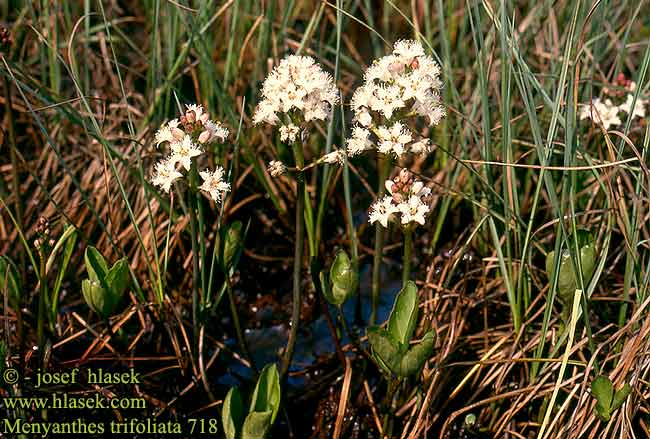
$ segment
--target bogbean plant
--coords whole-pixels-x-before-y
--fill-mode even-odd
[[[557,282],[557,295],[562,308],[560,316],[562,324],[565,328],[568,324],[573,303],[574,293],[576,289],[583,289],[582,285],[587,286],[593,275],[596,264],[596,250],[594,241],[588,232],[582,230],[578,230],[574,240],[572,237],[568,240],[572,247],[576,248],[575,254],[576,258],[572,261],[571,251],[567,249],[562,250],[559,256],[556,256],[555,251],[549,252],[546,257],[546,269],[548,278],[550,282]],[[580,277],[577,273],[582,273],[582,283]]]
[[[372,357],[388,379],[387,399],[396,401],[398,383],[417,375],[433,350],[434,334],[431,330],[418,342],[414,342],[419,306],[417,286],[411,279],[413,232],[418,225],[424,225],[430,210],[431,190],[402,166],[410,154],[421,155],[431,152],[430,139],[418,134],[439,123],[445,113],[440,101],[440,68],[417,41],[399,41],[391,54],[375,61],[365,74],[363,83],[352,97],[355,125],[345,147],[316,157],[312,163],[305,164],[306,150],[316,132],[314,124],[329,120],[341,97],[333,79],[310,57],[293,55],[283,59],[266,78],[253,119],[255,124],[267,124],[277,128],[280,140],[291,148],[294,157],[291,166],[276,159],[268,164],[271,177],[294,177],[296,184],[295,227],[292,311],[288,341],[283,353],[280,372],[270,365],[261,372],[248,414],[244,417],[241,395],[237,389],[231,389],[223,405],[223,424],[227,437],[263,438],[275,419],[279,404],[279,385],[289,370],[298,331],[301,305],[303,254],[306,232],[311,262],[313,286],[330,303],[339,308],[339,320],[351,336],[340,308],[358,289],[358,266],[343,250],[338,252],[329,270],[320,272],[317,265],[317,230],[305,181],[306,172],[320,165],[347,165],[347,159],[376,150],[378,166],[377,199],[369,209],[369,222],[375,225],[375,248],[372,275],[371,319],[367,332]],[[206,148],[213,143],[224,143],[229,131],[210,116],[201,105],[191,104],[177,118],[164,123],[155,134],[155,145],[168,151],[154,166],[151,183],[170,195],[171,212],[175,195],[188,215],[192,250],[192,317],[195,337],[201,324],[202,312],[210,305],[211,280],[208,289],[199,293],[201,285],[205,288],[206,265],[200,193],[220,205],[230,191],[224,168],[218,165],[208,170]],[[127,260],[121,259],[111,267],[94,247],[88,247],[86,254],[87,279],[83,283],[83,294],[90,308],[105,319],[118,311],[129,282]],[[379,277],[385,230],[396,222],[404,238],[403,283],[385,327],[375,325],[379,295]],[[226,277],[223,289],[227,291],[241,349],[247,353],[229,281],[239,257],[245,232],[240,222],[220,228],[220,244],[215,246],[208,279],[212,279],[215,259]],[[396,169],[394,178],[389,178],[391,169]],[[357,347],[365,350],[356,338]]]
[[[195,340],[198,338],[199,313],[205,306],[208,292],[204,291],[199,295],[199,278],[206,270],[205,259],[201,257],[205,250],[203,237],[200,230],[203,226],[199,222],[199,213],[202,208],[199,193],[205,194],[216,203],[221,203],[230,189],[230,184],[225,181],[225,169],[218,165],[212,170],[206,167],[206,147],[217,142],[224,142],[230,132],[219,122],[211,120],[210,115],[201,105],[193,104],[186,106],[186,110],[176,119],[172,119],[161,126],[155,134],[156,147],[168,147],[168,154],[157,163],[151,182],[166,192],[172,193],[172,186],[178,194],[181,204],[186,208],[189,215],[192,253],[192,318]],[[197,184],[200,176],[202,183]]]
[[[426,155],[432,150],[428,138],[416,134],[420,125],[437,125],[446,113],[440,101],[440,92],[442,85],[439,66],[432,57],[427,56],[420,42],[404,40],[396,42],[393,52],[377,60],[365,71],[363,84],[353,93],[351,104],[356,124],[347,143],[347,152],[351,158],[371,150],[376,150],[378,174],[377,191],[378,199],[371,209],[370,222],[375,224],[374,256],[371,285],[372,291],[371,324],[375,322],[380,290],[380,268],[383,252],[384,230],[395,215],[399,213],[404,234],[405,250],[403,284],[408,280],[412,245],[412,231],[415,223],[424,224],[424,217],[429,211],[429,199],[430,189],[423,187],[422,183],[415,183],[406,171],[402,172],[396,180],[387,180],[391,167],[394,163],[406,160],[408,155]],[[384,195],[386,189],[390,194]]]
[[[430,208],[432,191],[403,167],[392,180],[388,178],[393,167],[406,161],[408,154],[422,155],[431,152],[430,139],[417,134],[424,126],[437,125],[444,115],[439,93],[442,86],[439,65],[427,54],[417,41],[399,41],[395,46],[393,53],[378,60],[366,71],[363,83],[351,98],[355,124],[345,149],[336,149],[323,155],[306,165],[304,149],[313,131],[310,126],[315,121],[328,120],[339,98],[331,76],[327,74],[309,57],[288,56],[274,69],[264,83],[261,101],[256,110],[254,121],[267,123],[278,127],[281,141],[292,147],[294,164],[290,166],[278,160],[272,160],[267,168],[272,177],[295,176],[297,191],[295,226],[296,233],[294,258],[293,309],[289,338],[283,357],[281,375],[286,374],[290,363],[298,327],[300,309],[304,238],[303,229],[306,223],[309,240],[318,233],[311,221],[311,203],[306,201],[305,172],[320,164],[346,165],[348,158],[360,155],[370,150],[376,150],[379,170],[378,199],[370,208],[369,222],[376,225],[372,286],[371,325],[367,330],[374,360],[388,378],[387,398],[395,400],[393,393],[401,381],[418,373],[433,350],[433,332],[427,333],[421,341],[412,346],[419,310],[417,286],[411,280],[410,264],[413,250],[413,233],[416,226],[425,224]],[[379,277],[385,230],[393,222],[397,222],[404,237],[403,288],[397,297],[385,330],[375,325],[379,295]],[[353,339],[340,309],[344,302],[356,293],[358,286],[358,266],[340,249],[328,271],[318,273],[320,280],[314,288],[321,291],[325,299],[339,309],[340,322]],[[316,251],[310,240],[311,258]]]
[[[296,186],[295,228],[291,326],[286,348],[282,357],[281,375],[285,376],[289,369],[295,345],[298,329],[302,299],[301,288],[305,226],[307,230],[311,260],[316,258],[315,230],[311,202],[306,202],[305,171],[311,167],[305,165],[305,148],[314,130],[312,125],[318,121],[325,121],[331,117],[333,108],[339,101],[339,92],[331,75],[327,73],[310,57],[292,55],[282,60],[267,77],[262,88],[262,99],[256,109],[253,119],[255,124],[267,124],[277,127],[281,141],[290,146],[293,153],[294,166],[291,170],[295,176]],[[277,177],[289,171],[288,167],[278,160],[269,163],[269,174]],[[318,162],[341,162],[343,151],[334,151]]]
[[[266,366],[261,372],[251,398],[248,413],[245,413],[244,403],[238,387],[231,387],[224,400],[222,411],[222,425],[226,439],[264,439],[274,422],[278,413],[281,398],[280,379],[276,366],[272,364]]]
[[[124,303],[125,295],[129,286],[130,280],[130,275],[127,258],[121,258],[110,267],[101,253],[94,246],[87,246],[85,253],[85,267],[89,278],[82,280],[82,291],[84,299],[90,308],[101,317],[106,320],[120,310],[120,306]]]

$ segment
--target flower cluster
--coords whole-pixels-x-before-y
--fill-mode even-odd
[[[209,113],[204,110],[202,105],[187,105],[187,111],[178,119],[174,119],[162,125],[155,135],[155,142],[157,147],[168,143],[170,152],[168,156],[156,163],[153,176],[151,180],[152,184],[161,188],[166,192],[170,192],[172,183],[183,176],[181,170],[190,171],[192,164],[192,160],[203,153],[203,146],[218,141],[224,142],[228,135],[228,130],[219,123],[211,120]],[[206,170],[199,173],[204,182],[199,188],[208,194],[216,202],[220,202],[230,189],[229,184],[224,181],[224,172],[222,167],[218,167],[213,171]]]
[[[607,129],[612,126],[617,126],[623,124],[619,114],[622,112],[628,114],[631,119],[637,117],[642,118],[646,118],[646,105],[649,101],[639,98],[634,103],[634,95],[636,88],[636,83],[627,79],[622,74],[617,77],[616,81],[617,85],[621,86],[625,91],[621,92],[618,90],[605,90],[605,92],[621,102],[617,105],[609,98],[602,100],[598,98],[593,99],[590,104],[583,105],[580,111],[579,117],[581,120],[589,118],[598,123],[602,123],[603,127]],[[625,95],[625,101],[622,101],[622,95]]]
[[[403,169],[394,180],[387,180],[384,185],[389,193],[374,203],[371,207],[369,218],[370,223],[379,222],[383,227],[387,227],[390,220],[396,215],[400,214],[400,222],[403,226],[407,226],[413,223],[424,225],[426,216],[430,211],[430,201],[431,190],[420,181],[415,180],[408,170]]]
[[[359,154],[376,146],[380,153],[398,157],[407,152],[422,154],[430,152],[430,147],[427,139],[418,139],[405,123],[410,119],[421,117],[427,118],[430,125],[437,125],[444,116],[445,112],[440,100],[440,92],[442,85],[439,66],[432,57],[426,55],[422,46],[419,42],[408,40],[397,41],[392,53],[377,60],[366,71],[363,84],[354,92],[351,104],[357,124],[353,130],[352,136],[347,142],[347,150],[350,157]]]
[[[268,169],[268,170],[272,177],[278,177],[285,174],[287,172],[287,168],[285,164],[280,161],[274,160],[273,160],[269,162]]]
[[[262,93],[263,98],[257,107],[253,119],[255,125],[263,122],[273,125],[281,124],[280,131],[283,142],[294,142],[302,129],[298,126],[303,122],[308,122],[316,120],[325,120],[330,116],[332,108],[339,100],[339,93],[330,74],[325,72],[311,57],[292,55],[282,60],[267,77],[263,84]]]
[[[311,57],[292,55],[285,58],[273,70],[265,80],[262,89],[262,99],[256,109],[253,119],[254,124],[265,123],[279,126],[280,141],[291,144],[307,136],[307,124],[312,121],[328,119],[331,115],[332,109],[339,101],[339,93],[331,75],[323,70]],[[273,178],[282,175],[287,172],[287,167],[280,161],[270,161],[268,169]],[[342,161],[342,157],[330,155],[321,160],[329,163]]]

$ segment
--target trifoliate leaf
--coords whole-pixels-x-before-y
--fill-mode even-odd
[[[414,333],[417,321],[418,313],[418,305],[417,288],[414,282],[408,281],[397,296],[395,303],[390,315],[388,323],[388,331],[394,339],[402,346],[407,346]]]
[[[222,410],[222,423],[224,430],[227,439],[237,439],[237,433],[241,430],[244,419],[244,408],[241,395],[237,387],[232,387],[224,400]]]

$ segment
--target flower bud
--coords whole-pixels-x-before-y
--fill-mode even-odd
[[[221,265],[224,270],[229,271],[232,267],[236,265],[240,250],[242,249],[243,241],[243,230],[242,232],[243,224],[239,221],[235,221],[227,227],[222,237]]]
[[[405,67],[403,63],[399,61],[395,61],[388,66],[388,70],[393,74],[399,74],[403,72]]]
[[[202,132],[201,132],[198,138],[198,142],[202,144],[204,144],[208,142],[211,136],[210,132],[206,130]]]
[[[366,127],[370,126],[372,122],[372,118],[369,112],[366,110],[367,111],[362,111],[358,116],[358,121],[362,126]]]
[[[358,274],[356,268],[347,255],[345,251],[340,250],[336,255],[329,272],[329,286],[326,281],[326,277],[321,272],[321,284],[325,298],[333,305],[339,306],[355,294],[358,284]]]
[[[185,135],[185,132],[181,129],[177,127],[175,127],[171,129],[172,135],[173,136],[175,140],[179,141],[183,139]]]

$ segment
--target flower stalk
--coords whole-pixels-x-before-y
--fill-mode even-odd
[[[375,325],[380,294],[380,284],[381,264],[383,255],[384,239],[384,228],[378,221],[375,225],[375,236],[373,260],[371,287],[371,311],[369,325]],[[389,159],[383,154],[378,154],[378,191],[377,195],[379,200],[383,197],[385,192],[385,186],[384,182],[387,178],[389,169],[388,164]]]
[[[302,298],[301,293],[301,279],[302,263],[304,243],[304,219],[305,197],[305,189],[304,174],[300,172],[296,174],[297,189],[296,200],[295,223],[294,264],[293,271],[292,304],[291,326],[286,348],[283,354],[280,376],[285,377],[289,369],[295,346],[300,317],[301,303]],[[302,146],[302,142],[296,141],[293,145],[293,149],[296,165],[299,169],[304,167],[304,158]]]
[[[254,363],[247,345],[241,325],[235,302],[230,276],[227,272],[226,277],[226,284],[227,294],[229,301],[229,305],[232,316],[238,343],[244,355],[249,361],[252,367],[255,369]]]
[[[40,287],[38,304],[37,315],[37,344],[40,350],[43,345],[44,333],[45,311],[45,299],[48,293],[47,286],[46,261],[47,256],[44,253],[43,245],[41,245],[38,250],[39,256],[39,271]]]
[[[196,207],[198,201],[196,195],[197,188],[196,181],[196,167],[193,163],[189,175],[190,190],[189,195],[190,198],[189,203],[190,229],[191,238],[192,260],[192,318],[194,341],[194,345],[198,347],[199,323],[199,292],[198,288],[199,284],[199,257],[197,223]]]
[[[404,251],[403,264],[402,281],[404,287],[410,279],[411,265],[411,259],[413,247],[413,229],[410,225],[403,228],[404,237]]]

